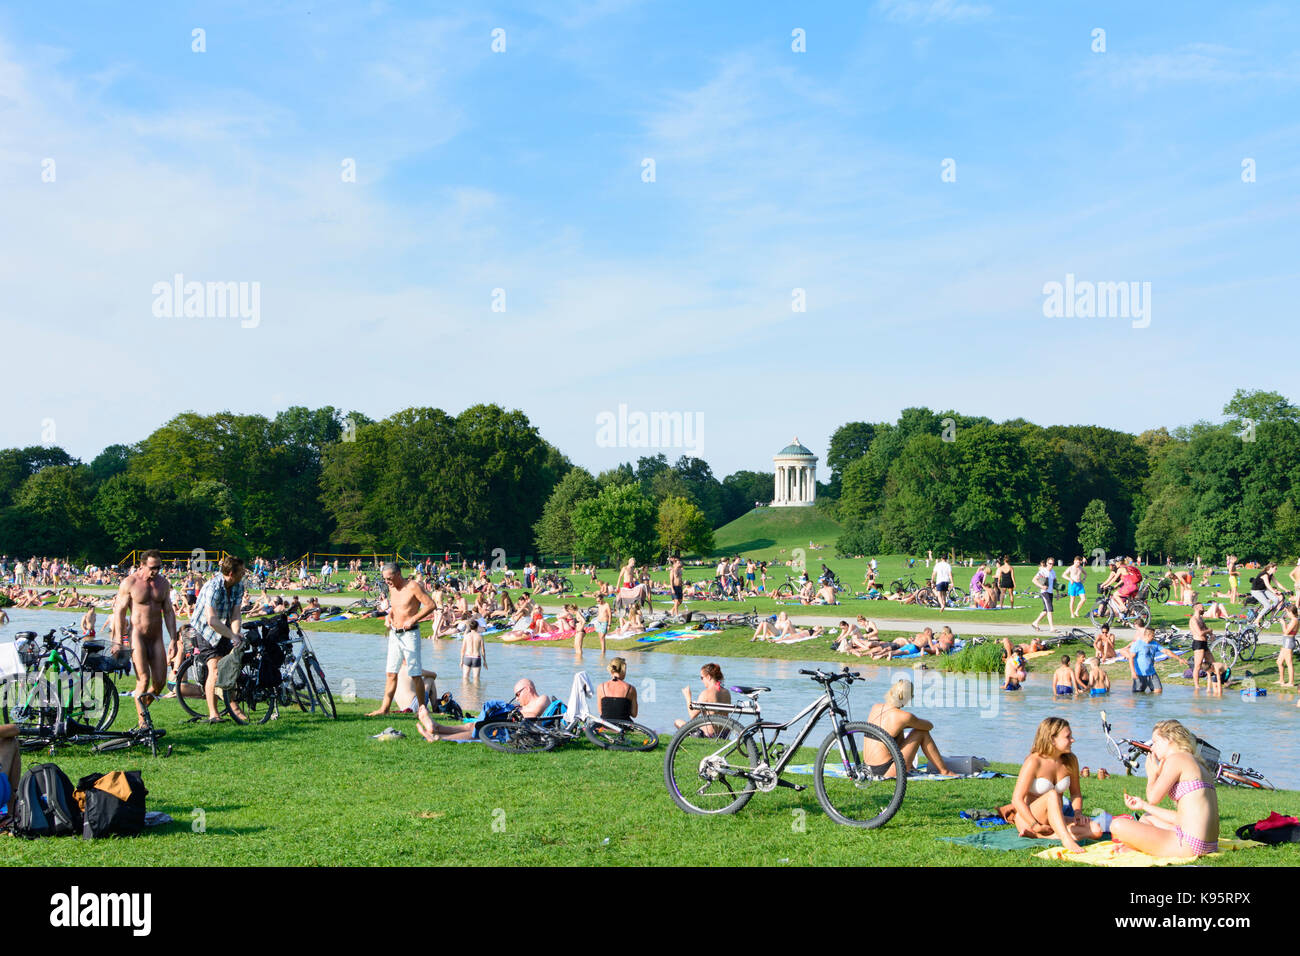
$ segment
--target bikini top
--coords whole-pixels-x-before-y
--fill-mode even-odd
[[[1070,785],[1070,779],[1068,776],[1058,781],[1054,786],[1048,779],[1039,777],[1035,778],[1031,786],[1031,792],[1036,796],[1040,796],[1047,793],[1053,789],[1062,794],[1066,793],[1069,789]]]
[[[1173,786],[1170,792],[1170,796],[1176,803],[1189,794],[1204,789],[1211,789],[1212,785],[1202,780],[1198,779],[1190,781],[1181,781]]]

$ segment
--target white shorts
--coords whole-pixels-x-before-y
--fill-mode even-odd
[[[412,677],[423,676],[419,630],[417,625],[409,630],[399,631],[390,628],[386,669],[387,674],[397,674],[401,665],[405,663],[406,673]]]

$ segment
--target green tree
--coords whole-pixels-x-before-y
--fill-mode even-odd
[[[876,425],[864,422],[850,422],[838,427],[832,435],[827,449],[825,462],[830,471],[830,480],[827,485],[828,496],[839,498],[843,472],[849,464],[867,454],[876,432]]]
[[[616,565],[629,555],[647,561],[655,551],[656,538],[655,528],[656,512],[652,502],[642,494],[636,482],[605,487],[597,497],[580,501],[573,510],[571,520],[580,551],[586,556],[597,559],[612,559]]]
[[[1115,528],[1107,511],[1105,503],[1099,499],[1093,499],[1085,507],[1078,525],[1078,542],[1085,559],[1096,551],[1109,552],[1115,543]]]
[[[660,548],[667,554],[680,554],[685,553],[706,554],[712,551],[714,544],[713,531],[706,516],[696,505],[683,497],[669,497],[659,505],[656,529]]]
[[[584,469],[574,466],[561,480],[548,499],[541,516],[534,527],[536,546],[541,553],[554,555],[573,554],[577,551],[577,539],[572,524],[573,510],[579,502],[596,497],[601,491],[594,478]]]

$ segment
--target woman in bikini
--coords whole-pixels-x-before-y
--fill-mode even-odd
[[[1212,776],[1196,755],[1197,742],[1194,736],[1179,721],[1165,720],[1156,724],[1153,731],[1152,749],[1146,761],[1147,784],[1145,800],[1126,793],[1125,804],[1131,810],[1145,814],[1140,821],[1126,817],[1113,819],[1110,828],[1113,838],[1129,847],[1156,857],[1194,857],[1218,852],[1219,816],[1216,791]],[[1176,807],[1171,810],[1158,806],[1166,796],[1171,797]]]
[[[958,776],[947,768],[932,735],[933,723],[918,717],[904,709],[912,698],[913,684],[904,679],[895,682],[888,690],[884,702],[874,705],[869,713],[868,722],[880,727],[895,740],[902,754],[905,768],[910,770],[914,767],[918,752],[924,752],[929,761],[931,771],[946,776]],[[869,765],[873,773],[885,772],[887,776],[895,776],[886,747],[868,738],[863,738],[863,758]]]
[[[1042,720],[1037,730],[1031,752],[1022,765],[1012,797],[1013,822],[1022,837],[1056,837],[1069,852],[1080,852],[1079,839],[1102,836],[1104,828],[1081,814],[1082,802],[1079,763],[1071,749],[1074,739],[1068,722],[1057,716]]]

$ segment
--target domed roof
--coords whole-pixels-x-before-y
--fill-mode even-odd
[[[798,456],[812,458],[816,457],[811,451],[800,443],[797,437],[795,437],[792,444],[788,445],[781,450],[776,457]]]

